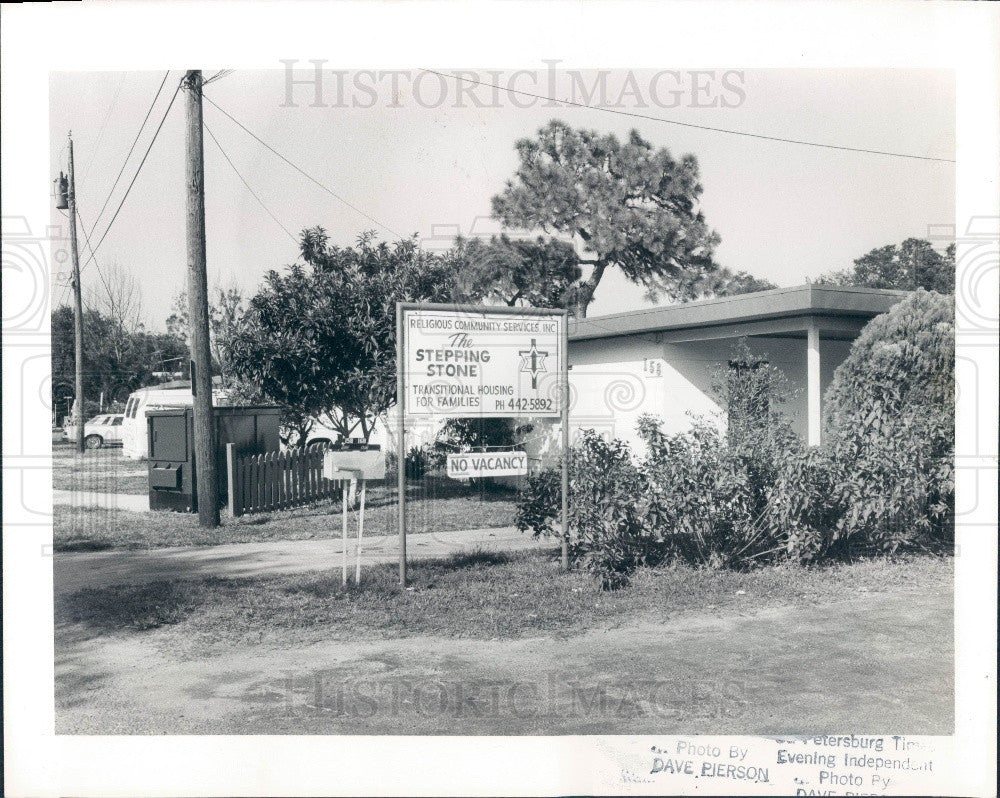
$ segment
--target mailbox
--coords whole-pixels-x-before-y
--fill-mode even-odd
[[[385,476],[385,453],[380,450],[380,446],[352,444],[344,448],[338,449],[330,449],[324,452],[324,470],[323,474],[326,479],[339,480],[358,478],[365,480],[382,480]]]
[[[150,510],[166,509],[194,513],[198,506],[193,424],[193,407],[181,407],[147,412],[149,450],[148,455],[149,494]],[[238,456],[278,451],[280,445],[279,432],[280,408],[254,406],[250,407],[221,407],[213,409],[216,465],[220,505],[225,503],[227,491],[226,444],[234,442]]]

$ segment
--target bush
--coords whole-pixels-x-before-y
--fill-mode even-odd
[[[801,453],[804,447],[780,408],[790,394],[784,374],[753,353],[744,339],[737,344],[729,368],[716,374],[712,387],[727,415],[727,432],[704,420],[696,421],[690,430],[670,437],[663,434],[655,417],[641,416],[639,430],[649,453],[643,465],[653,496],[654,523],[661,529],[669,553],[690,562],[715,567],[747,567],[789,555],[790,544],[774,503],[774,491],[789,457]]]
[[[839,523],[841,508],[836,497],[841,478],[841,468],[824,448],[801,448],[788,453],[782,465],[769,499],[769,516],[772,527],[776,532],[776,540],[784,540],[785,556],[802,563],[844,551],[846,541],[840,534]]]
[[[837,530],[842,537],[883,550],[936,545],[953,540],[954,490],[954,299],[949,296],[919,290],[867,325],[853,345],[847,359],[838,367],[826,396],[827,445],[840,470],[837,497],[842,513]]]
[[[920,291],[867,325],[836,374],[827,395],[827,445],[808,449],[792,430],[779,405],[788,394],[782,375],[740,343],[728,370],[718,376],[714,389],[727,413],[727,432],[702,419],[681,434],[666,435],[654,417],[641,416],[638,430],[648,450],[647,458],[637,463],[622,441],[606,442],[591,431],[570,451],[569,544],[573,556],[600,577],[605,588],[623,586],[634,568],[673,557],[708,567],[744,568],[782,559],[806,562],[860,548],[892,552],[905,547],[929,547],[953,539],[954,485],[954,333],[951,298]],[[522,495],[516,523],[539,534],[558,534],[559,470],[548,470],[532,477]]]
[[[431,466],[432,458],[427,446],[412,446],[407,452],[405,459],[405,472],[406,478],[415,480],[423,478]],[[394,450],[387,453],[386,472],[386,480],[389,484],[397,478],[397,472],[398,456]]]
[[[656,419],[648,415],[640,418],[639,432],[648,450],[647,459],[636,463],[628,446],[620,441],[605,442],[593,432],[587,432],[570,454],[570,552],[598,575],[605,587],[621,586],[633,568],[672,557],[711,567],[746,567],[788,555],[789,541],[772,505],[772,494],[786,456],[803,448],[779,408],[788,393],[782,374],[739,343],[729,369],[716,376],[715,391],[728,412],[728,434],[723,434],[716,424],[698,420],[689,431],[675,435],[665,435]],[[518,518],[518,528],[558,535],[559,472],[549,470],[532,478],[522,497]]]
[[[571,556],[600,579],[605,589],[617,588],[627,583],[629,572],[641,564],[653,564],[661,558],[660,548],[652,527],[647,523],[648,493],[644,477],[634,463],[629,445],[617,439],[608,442],[592,430],[582,430],[579,442],[569,451],[569,548]],[[516,524],[521,531],[533,530],[535,534],[561,536],[560,513],[561,468],[545,470],[530,477],[519,502]]]

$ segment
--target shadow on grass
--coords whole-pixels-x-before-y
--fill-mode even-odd
[[[361,629],[397,629],[408,615],[427,616],[423,605],[435,594],[433,615],[446,616],[455,605],[467,605],[471,593],[490,603],[485,597],[505,592],[511,581],[511,568],[545,569],[553,557],[550,552],[509,553],[475,549],[446,557],[411,562],[409,588],[399,586],[397,566],[389,562],[366,568],[361,584],[343,585],[339,571],[262,577],[183,579],[85,589],[67,596],[56,596],[56,623],[82,624],[99,633],[149,630],[182,623],[193,615],[225,616],[224,624],[287,627],[309,626],[354,620]],[[537,586],[545,580],[532,579]],[[419,630],[419,621],[411,626]]]
[[[459,569],[506,564],[511,561],[511,556],[508,552],[478,548],[454,552],[443,562],[447,568]]]
[[[53,545],[53,551],[58,552],[90,552],[105,551],[114,547],[109,540],[102,540],[86,538],[80,538],[61,541],[55,541]]]
[[[213,580],[198,581],[158,581],[141,585],[125,585],[106,588],[82,590],[72,596],[71,601],[57,602],[56,617],[73,623],[82,623],[97,631],[108,632],[128,630],[143,631],[181,622],[202,605]]]

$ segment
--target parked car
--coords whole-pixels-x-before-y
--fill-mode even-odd
[[[84,438],[85,446],[89,449],[96,449],[106,446],[122,446],[122,426],[124,418],[123,414],[97,415],[84,423]],[[76,426],[67,424],[64,430],[64,439],[72,441],[76,441]]]
[[[315,446],[325,446],[338,443],[341,439],[340,432],[326,425],[318,418],[314,417],[312,426],[306,438],[305,445],[308,448]],[[380,417],[376,421],[369,440],[373,444],[378,444],[384,447],[388,444],[388,438],[385,417]],[[360,428],[355,431],[355,435],[360,435]]]

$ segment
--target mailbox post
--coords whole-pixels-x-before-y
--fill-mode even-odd
[[[324,477],[331,480],[338,480],[342,482],[342,582],[346,587],[348,580],[348,483],[354,481],[358,482],[360,493],[355,579],[356,584],[360,584],[362,548],[367,480],[372,479],[380,480],[385,478],[385,456],[378,445],[363,447],[353,444],[350,448],[329,450],[324,453]]]

